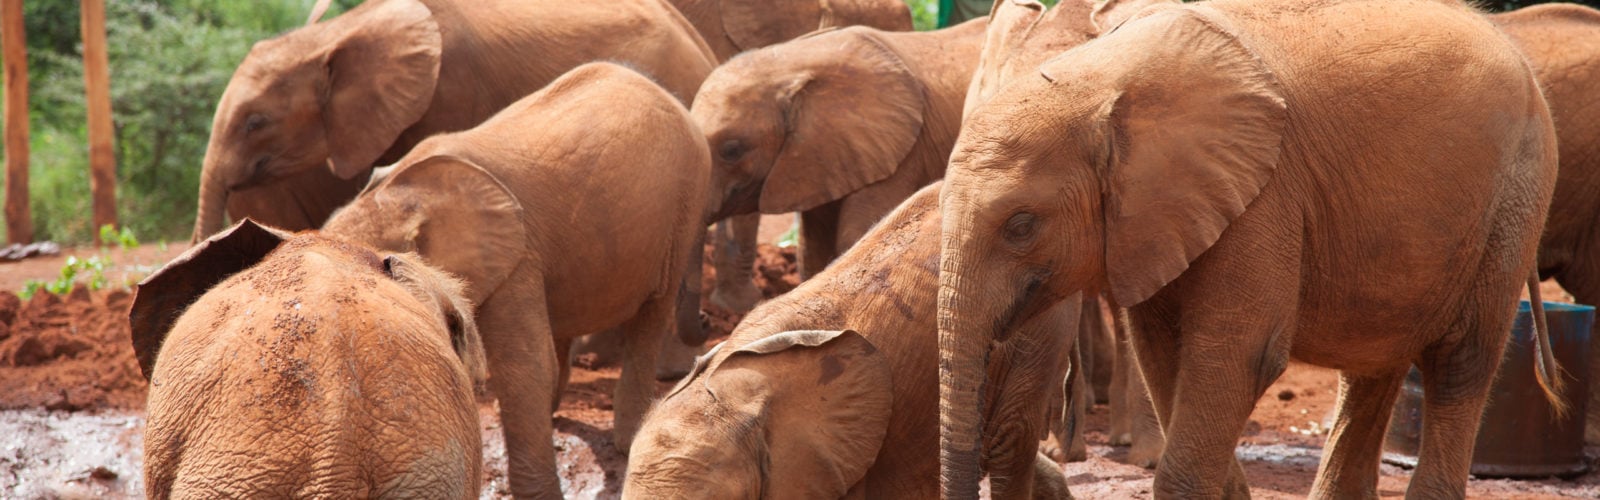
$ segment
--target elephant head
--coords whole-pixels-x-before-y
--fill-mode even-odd
[[[890,418],[892,380],[887,361],[866,338],[848,331],[787,331],[746,344],[723,357],[720,347],[703,358],[686,378],[653,409],[633,445],[624,498],[840,498],[865,475],[881,448]]]
[[[1226,19],[1199,8],[1161,9],[1046,62],[1036,75],[1021,75],[976,109],[963,125],[942,192],[943,227],[939,297],[941,477],[947,498],[976,497],[984,420],[980,403],[993,344],[1004,341],[1018,325],[1078,291],[1104,291],[1123,308],[1143,302],[1181,274],[1259,194],[1279,164],[1288,110],[1275,76],[1233,31]]]
[[[795,41],[740,55],[713,72],[699,91],[691,113],[705,134],[713,157],[711,205],[716,207],[710,221],[751,212],[777,213],[807,210],[834,200],[893,174],[920,138],[928,99],[922,84],[901,59],[869,29],[854,27],[815,34]]]
[[[419,120],[430,106],[440,68],[441,34],[430,10],[417,0],[369,1],[345,14],[256,44],[235,72],[218,105],[202,169],[199,207],[192,241],[200,241],[221,228],[229,193],[281,179],[315,168],[328,168],[340,178],[351,179],[363,174],[392,147],[401,133]]]
[[[480,305],[497,289],[523,259],[529,244],[521,203],[494,175],[469,160],[451,156],[431,156],[408,164],[396,165],[378,185],[371,186],[354,201],[333,214],[322,230],[387,251],[413,251],[423,256],[431,264],[461,277],[467,284],[467,296],[473,304]]]
[[[182,313],[209,290],[232,275],[253,267],[279,248],[291,241],[306,246],[325,246],[333,249],[329,252],[348,256],[357,265],[368,265],[399,284],[421,303],[436,314],[434,319],[449,336],[449,342],[472,381],[480,384],[487,378],[485,353],[471,309],[465,301],[461,284],[454,277],[426,265],[414,254],[379,256],[368,249],[311,233],[292,234],[256,224],[249,218],[197,244],[139,283],[129,314],[132,344],[143,374],[150,377],[163,342]]]

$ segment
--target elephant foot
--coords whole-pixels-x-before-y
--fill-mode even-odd
[[[1119,433],[1114,431],[1109,440],[1111,445],[1121,447],[1133,445],[1132,433],[1124,431]]]
[[[669,381],[681,378],[689,373],[698,355],[702,354],[705,350],[703,346],[693,346],[685,345],[673,336],[664,336],[656,364],[655,378],[659,381]]]
[[[725,310],[738,314],[748,313],[763,297],[759,289],[750,280],[740,283],[720,283],[710,296],[711,303]]]
[[[1161,446],[1159,442],[1153,444],[1151,439],[1141,439],[1137,440],[1132,440],[1132,446],[1129,451],[1127,458],[1127,463],[1147,469],[1154,469],[1159,461],[1161,454]]]
[[[1060,444],[1059,437],[1052,433],[1049,437],[1041,441],[1038,449],[1040,453],[1059,463],[1083,462],[1087,460],[1087,452],[1086,447],[1081,440],[1074,440],[1070,446],[1064,447]]]

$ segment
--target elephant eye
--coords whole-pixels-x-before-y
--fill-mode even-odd
[[[718,155],[720,159],[726,162],[735,162],[739,160],[747,150],[742,142],[736,139],[730,139],[723,142],[718,149]]]
[[[1023,212],[1012,215],[1004,227],[1004,237],[1009,241],[1016,243],[1024,243],[1031,239],[1036,231],[1037,221],[1036,217],[1030,213]]]
[[[244,130],[246,134],[252,133],[265,127],[268,121],[264,115],[258,114],[252,114],[247,117],[244,126]]]

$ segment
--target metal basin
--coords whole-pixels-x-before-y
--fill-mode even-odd
[[[1511,477],[1577,476],[1587,471],[1583,453],[1585,419],[1588,396],[1588,348],[1595,312],[1592,306],[1544,302],[1554,353],[1566,377],[1562,396],[1571,408],[1563,418],[1557,418],[1535,380],[1531,314],[1529,301],[1522,301],[1482,420],[1474,449],[1471,473],[1478,476]],[[1420,372],[1413,368],[1404,381],[1391,418],[1384,448],[1384,461],[1403,466],[1414,467],[1420,442],[1423,405],[1423,386]]]

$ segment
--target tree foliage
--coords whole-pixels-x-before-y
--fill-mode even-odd
[[[182,239],[191,226],[196,202],[199,169],[216,103],[236,67],[254,43],[303,24],[313,0],[119,0],[105,3],[117,161],[119,220],[123,225],[146,237]],[[89,208],[86,120],[78,1],[60,0],[24,3],[29,56],[32,149],[30,186],[37,238],[69,242],[85,242],[93,236]],[[328,18],[359,2],[335,1]]]

